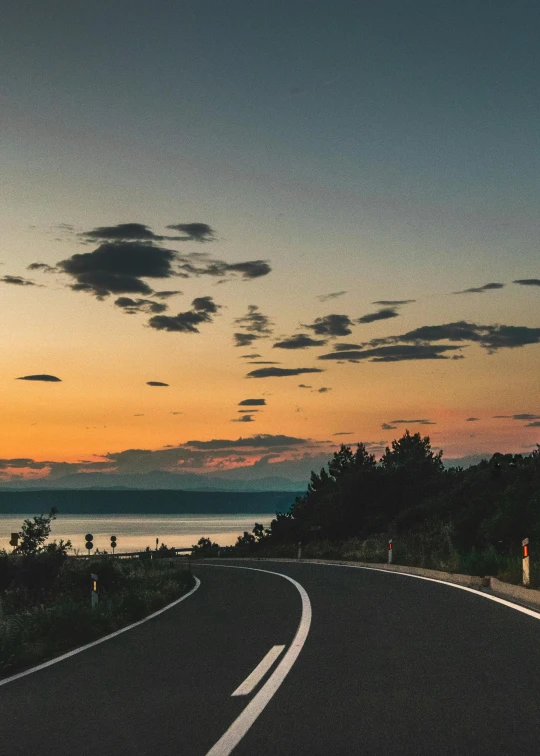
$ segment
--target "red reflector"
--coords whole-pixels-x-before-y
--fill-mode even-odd
[[[393,546],[391,542],[389,544],[389,550],[392,550]]]
[[[523,548],[523,558],[528,557],[529,555],[529,549],[528,545],[525,545]]]

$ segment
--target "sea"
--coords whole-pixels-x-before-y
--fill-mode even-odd
[[[246,531],[251,532],[256,521],[268,527],[276,513],[260,514],[166,514],[162,515],[128,514],[68,514],[60,515],[52,523],[50,540],[70,540],[75,553],[87,553],[85,547],[85,535],[92,534],[94,549],[111,551],[110,544],[110,536],[114,535],[117,539],[116,553],[145,550],[148,545],[152,550],[164,543],[168,547],[184,548],[193,546],[201,537],[205,537],[222,546],[233,545],[239,535]],[[12,533],[20,531],[23,520],[34,516],[21,514],[0,514],[0,549],[12,550],[9,541]]]

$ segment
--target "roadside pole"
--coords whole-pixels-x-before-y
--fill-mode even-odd
[[[95,573],[91,573],[91,608],[93,609],[97,607],[98,603],[98,577]]]
[[[393,543],[392,539],[389,539],[388,544],[388,564],[392,564],[393,558]]]
[[[298,544],[298,548],[297,559],[300,560],[301,560],[302,554],[302,544],[300,541]]]
[[[523,585],[528,587],[530,584],[530,575],[529,552],[529,538],[525,538],[522,542],[522,555],[523,581]]]

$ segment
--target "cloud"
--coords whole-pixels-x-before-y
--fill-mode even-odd
[[[177,415],[184,414],[183,412],[179,411],[172,411],[168,414]]]
[[[28,279],[25,279],[19,276],[5,275],[6,276],[0,277],[0,281],[4,283],[9,284],[20,286],[38,286],[34,282]]]
[[[241,328],[251,333],[255,333],[261,336],[267,336],[271,334],[273,324],[270,318],[259,311],[259,307],[255,305],[249,305],[247,314],[234,320],[234,323],[238,325]]]
[[[214,439],[207,441],[189,441],[184,445],[197,449],[210,449],[215,450],[229,448],[271,448],[275,447],[288,448],[305,445],[309,442],[307,439],[282,435],[259,434],[248,438],[240,438],[235,440],[221,439]]]
[[[260,354],[256,353],[252,354],[242,355],[239,357],[246,359],[254,359],[259,358],[262,356]]]
[[[372,304],[391,307],[403,305],[416,302],[416,300],[410,299],[406,300],[380,300],[372,302]]]
[[[263,368],[249,372],[246,377],[256,378],[275,377],[283,377],[308,373],[316,373],[323,372],[323,370],[315,368],[294,368],[290,369],[282,368]]]
[[[518,279],[513,281],[513,283],[521,285],[530,286],[540,286],[540,279],[537,279],[533,278],[531,279]]]
[[[276,365],[281,364],[281,362],[275,361],[251,361],[246,364],[255,365]]]
[[[477,421],[480,419],[476,417],[470,417],[465,420],[468,422],[472,422]]]
[[[425,345],[429,342],[444,340],[459,342],[469,341],[478,344],[491,353],[501,348],[516,348],[531,344],[540,343],[540,328],[531,328],[524,326],[490,325],[481,325],[464,321],[431,326],[423,326],[403,334],[379,339],[372,339],[367,345],[374,346],[407,342]]]
[[[347,291],[337,291],[339,292],[334,292],[327,294],[320,295],[316,297],[319,301],[324,302],[330,300],[335,299],[347,293]]]
[[[343,352],[341,351],[359,350],[363,348],[366,344],[360,344],[340,343],[336,343],[333,350]]]
[[[302,388],[311,389],[312,387],[311,385],[299,384],[298,383],[298,387]]]
[[[385,308],[373,313],[369,313],[357,319],[356,323],[362,324],[371,323],[376,321],[389,319],[400,316],[394,307],[389,308]]]
[[[135,223],[126,223],[113,226],[99,227],[79,234],[79,236],[89,241],[96,241],[100,240],[107,241],[126,241],[135,240],[139,241],[162,240],[163,236],[156,236],[145,224]]]
[[[353,323],[347,315],[331,314],[323,317],[316,318],[313,324],[303,326],[312,330],[318,335],[329,336],[329,337],[349,335],[352,332],[350,328]]]
[[[251,346],[253,342],[262,337],[256,334],[251,334],[236,332],[233,335],[235,342],[234,347],[246,347]]]
[[[536,420],[540,419],[540,415],[529,413],[518,413],[511,415],[501,415],[493,416],[494,419],[511,419],[520,421],[525,420]]]
[[[61,382],[61,379],[55,376],[47,374],[36,374],[34,375],[30,375],[17,378],[17,380],[37,381],[48,382]]]
[[[160,313],[167,310],[167,305],[156,302],[146,299],[133,299],[129,297],[120,297],[114,301],[114,305],[124,310],[127,314],[146,313]]]
[[[351,435],[354,433],[352,432],[337,432],[332,435],[334,436],[340,436],[347,435]]]
[[[221,307],[213,302],[212,297],[200,297],[193,300],[192,304],[193,310],[179,313],[175,316],[156,315],[147,322],[149,326],[157,330],[165,330],[171,332],[199,333],[198,326],[204,323],[208,323],[212,322],[212,315]]]
[[[410,424],[431,425],[436,424],[435,422],[427,419],[415,419],[409,420],[400,419],[396,420],[391,420],[390,423],[394,425],[401,424]]]
[[[301,334],[294,335],[282,341],[274,343],[273,348],[292,349],[301,349],[309,347],[325,345],[328,340],[318,340],[311,338],[308,334],[299,333]]]
[[[357,350],[330,353],[317,357],[321,360],[345,360],[354,361],[367,360],[371,362],[393,362],[415,360],[421,360],[448,359],[444,352],[461,349],[463,347],[443,345],[439,346],[425,345],[397,345],[395,346],[384,346],[371,349]]]
[[[170,291],[167,290],[163,291],[157,291],[153,292],[153,296],[160,299],[166,299],[176,295],[180,295],[184,292],[177,290],[172,290]]]
[[[523,427],[540,427],[540,421],[535,421],[533,422],[528,423]]]
[[[266,400],[261,398],[251,398],[240,401],[237,406],[262,406],[266,405]]]
[[[267,261],[259,260],[249,261],[233,264],[229,264],[225,265],[223,272],[241,273],[242,277],[246,279],[252,279],[264,276],[271,272],[271,268]],[[222,275],[221,271],[218,275]]]
[[[199,242],[204,242],[213,241],[215,237],[215,233],[209,225],[205,223],[186,223],[172,224],[167,226],[168,229],[176,230],[185,234],[186,234],[187,240],[193,240]]]
[[[148,380],[147,385],[152,386],[165,387],[170,385],[168,384],[163,382],[155,381],[149,381]]]
[[[232,419],[231,422],[255,422],[250,414],[243,414],[242,417]]]
[[[39,270],[48,273],[57,272],[57,268],[44,263],[33,263],[27,266],[27,270],[31,270],[34,271]]]
[[[506,285],[501,283],[489,283],[479,287],[475,287],[460,291],[454,292],[454,294],[477,293],[483,293],[487,291],[501,289]]]
[[[328,387],[322,387],[316,390],[319,393],[324,393],[328,392],[332,390],[332,388]]]
[[[250,414],[260,412],[261,410],[251,408],[253,409],[239,410],[236,412],[240,413],[245,413]]]
[[[384,423],[381,425],[381,429],[386,430],[393,430],[397,428],[397,426],[389,424],[390,423]]]

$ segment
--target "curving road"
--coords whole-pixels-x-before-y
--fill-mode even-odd
[[[20,755],[77,754],[227,756],[350,755],[374,756],[469,755],[509,756],[540,751],[540,614],[534,617],[469,591],[396,573],[304,563],[254,562],[228,563],[197,564],[193,571],[201,581],[199,589],[181,603],[146,623],[51,666],[0,685],[0,754]],[[252,676],[258,668],[262,677],[258,683]],[[267,671],[258,666],[266,657]]]

